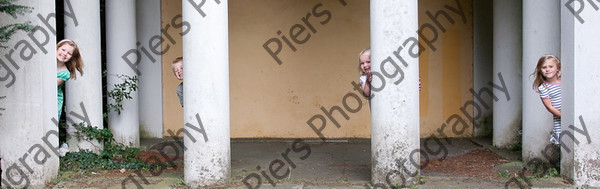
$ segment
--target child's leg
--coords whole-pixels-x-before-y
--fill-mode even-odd
[[[553,135],[551,140],[554,140],[554,144],[559,145],[560,145],[560,141],[561,125],[561,121],[560,117],[554,117],[553,122],[554,124],[553,129]]]

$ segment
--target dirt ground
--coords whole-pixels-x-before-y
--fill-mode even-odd
[[[506,182],[513,178],[518,178],[517,170],[500,176],[497,166],[511,162],[487,149],[476,149],[462,155],[447,157],[443,159],[431,159],[427,161],[422,161],[422,183],[412,187],[420,188],[504,188]],[[97,172],[85,174],[75,173],[66,173],[62,172],[60,177],[46,186],[50,188],[120,188],[124,180],[131,179],[125,188],[137,188],[132,180],[136,180],[143,188],[188,188],[184,185],[183,176],[183,156],[165,158],[159,153],[155,151],[143,151],[138,157],[149,162],[162,162],[170,160],[177,162],[177,167],[169,167],[163,170],[159,174],[148,171],[139,172],[127,170],[101,170]],[[324,182],[320,181],[294,180],[282,180],[277,182],[277,188],[366,188],[370,187],[368,168],[361,168],[360,171],[367,175],[363,180],[352,182],[340,180],[333,180]],[[569,187],[570,181],[554,177],[556,178],[542,178],[532,179],[536,187],[556,187],[556,183],[563,184],[558,187]],[[218,188],[246,188],[242,183],[239,176]],[[524,181],[520,179],[521,188],[531,188]],[[529,178],[533,178],[531,172],[527,172],[523,175]],[[265,182],[260,188],[270,188],[271,186]],[[337,162],[329,162],[329,166],[336,165]],[[511,188],[518,188],[520,185],[514,184]],[[369,165],[366,161],[365,167]],[[550,181],[546,179],[555,179]]]
[[[441,159],[432,159],[427,162],[423,160],[421,163],[422,167],[422,171],[426,175],[437,173],[442,173],[448,175],[458,175],[470,177],[489,179],[498,179],[503,178],[498,174],[498,170],[494,169],[495,166],[508,162],[509,161],[488,150],[476,150],[463,155]]]

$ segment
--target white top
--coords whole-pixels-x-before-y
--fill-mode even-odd
[[[362,84],[366,83],[367,79],[367,76],[365,75],[361,75],[359,79],[360,81],[361,86]]]

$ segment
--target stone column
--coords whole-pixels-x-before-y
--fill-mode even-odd
[[[600,101],[594,100],[600,92],[600,85],[597,84],[600,79],[598,72],[600,64],[594,63],[597,59],[600,50],[598,34],[600,27],[600,18],[594,7],[598,5],[588,4],[593,1],[575,1],[561,0],[561,16],[561,35],[562,81],[561,85],[562,93],[562,126],[561,147],[562,151],[561,158],[561,175],[573,179],[576,186],[580,188],[600,188],[600,165],[598,161],[600,154],[600,111]]]
[[[474,58],[473,67],[473,89],[477,91],[485,87],[489,87],[488,83],[492,82],[495,75],[493,72],[493,47],[489,44],[493,44],[493,2],[484,0],[475,0],[473,3],[474,44],[473,53]],[[473,127],[473,133],[474,137],[483,137],[492,135],[493,126],[492,122],[493,108],[493,97],[486,95],[481,95],[482,102],[491,106],[487,108],[482,106],[480,110],[472,110],[475,111],[481,111],[481,116],[475,120],[481,127]],[[474,97],[475,100],[478,97]]]
[[[105,5],[106,9],[106,41],[107,63],[107,90],[111,92],[115,84],[119,84],[124,82],[124,78],[118,77],[123,75],[132,77],[141,74],[138,69],[137,66],[142,55],[137,49],[136,44],[136,17],[135,0],[107,0]],[[109,112],[109,127],[113,134],[116,141],[126,145],[135,147],[139,146],[139,120],[138,97],[138,91],[131,92],[132,99],[124,99],[122,103],[123,109],[120,114],[114,111]],[[108,103],[114,103],[114,99],[109,99]]]
[[[23,23],[30,20],[32,26],[37,26],[30,33],[19,31],[5,44],[6,48],[1,50],[0,67],[0,113],[0,153],[2,171],[1,182],[3,188],[43,188],[48,181],[57,176],[59,166],[58,149],[58,127],[52,120],[56,120],[58,114],[57,107],[56,37],[55,33],[56,23],[54,18],[48,16],[56,14],[54,1],[33,0],[29,1],[14,1],[15,4],[31,7],[33,11],[17,18],[4,14],[0,14],[1,26],[16,23]]]
[[[523,131],[522,144],[522,155],[524,161],[529,161],[535,158],[539,158],[544,161],[549,160],[543,156],[542,152],[549,143],[549,137],[553,127],[552,115],[546,109],[542,103],[539,94],[534,91],[532,87],[534,77],[530,76],[534,71],[538,61],[541,56],[547,54],[552,54],[560,57],[560,4],[559,0],[525,0],[523,3],[523,52],[522,75],[523,115],[522,127]]]
[[[161,0],[144,0],[142,1],[137,1],[137,37],[138,41],[145,50],[141,50],[141,54],[139,66],[140,72],[139,85],[140,133],[140,137],[145,138],[163,138],[163,116],[162,112],[163,108],[162,97],[162,54],[161,56],[162,47],[161,42],[168,39],[161,39],[161,8]],[[170,62],[165,62],[165,64],[170,64]],[[169,72],[171,70],[163,70]]]
[[[374,185],[411,185],[416,183],[416,177],[419,172],[420,155],[419,150],[419,127],[418,56],[417,52],[410,52],[410,45],[417,43],[418,15],[418,0],[377,0],[370,3],[371,36],[371,57],[374,74],[371,102],[371,117],[372,131],[371,140],[372,158],[371,179]],[[400,59],[394,54],[399,54],[402,58]]]
[[[184,78],[184,127],[189,134],[185,134],[184,139],[186,150],[184,154],[184,160],[185,164],[184,173],[185,182],[192,187],[210,186],[225,182],[230,176],[231,161],[230,146],[230,116],[229,93],[228,14],[228,0],[208,1],[200,5],[192,1],[183,1],[183,20],[188,22],[192,27],[191,31],[183,36]]]
[[[73,123],[79,123],[83,122],[87,125],[96,127],[103,128],[102,78],[101,59],[100,8],[100,1],[76,1],[66,0],[64,3],[65,11],[69,12],[72,10],[76,16],[75,18],[67,16],[64,17],[65,29],[65,38],[73,40],[78,45],[84,64],[84,73],[82,76],[77,71],[77,79],[71,79],[66,83],[65,94],[66,114],[69,126]],[[79,141],[76,137],[72,137],[76,131],[72,126],[68,130],[70,151],[79,151],[79,148],[96,152],[101,151],[101,146],[97,142]]]
[[[495,101],[493,104],[493,142],[494,146],[502,148],[509,147],[517,142],[518,134],[521,124],[521,109],[522,73],[521,75],[522,47],[522,2],[519,0],[494,0],[494,6],[493,11],[494,16],[493,23],[494,33],[493,40],[494,44],[493,51],[493,69],[495,74],[500,73],[510,95],[510,99],[506,101]],[[495,96],[505,96],[504,92],[497,90],[493,90]],[[494,77],[494,83],[499,85],[501,81],[499,77]]]

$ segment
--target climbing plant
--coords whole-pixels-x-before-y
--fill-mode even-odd
[[[115,102],[110,102],[106,104],[108,112],[112,111],[117,113],[120,115],[123,108],[122,102],[127,99],[132,99],[131,93],[137,90],[138,86],[137,87],[138,78],[137,76],[117,75],[117,77],[123,80],[123,82],[119,84],[114,84],[113,89],[107,92],[107,96]]]
[[[137,156],[140,154],[140,149],[128,147],[115,141],[110,130],[106,128],[100,129],[96,127],[90,127],[82,123],[72,125],[77,130],[73,135],[79,140],[91,141],[96,140],[98,143],[103,145],[103,149],[98,155],[89,151],[83,151],[72,153],[68,153],[60,159],[62,171],[85,171],[89,172],[98,170],[115,169],[144,170],[153,170],[162,167],[168,167],[176,166],[175,162],[146,163],[146,162]]]
[[[0,48],[7,48],[6,44],[15,33],[19,31],[24,31],[29,32],[34,28],[30,24],[30,22],[23,23],[19,23],[4,25],[0,26]],[[16,0],[0,0],[0,13],[4,14],[8,14],[14,18],[16,18],[32,11],[33,8],[21,5],[17,5],[13,3]],[[0,111],[5,111],[6,109],[0,106]],[[0,96],[0,100],[6,98],[6,96]],[[0,114],[1,117],[4,114],[0,113]]]
[[[5,25],[0,26],[0,48],[7,48],[6,44],[10,39],[13,35],[19,31],[23,31],[27,32],[32,31],[33,27],[30,23],[32,22],[26,22],[22,23],[18,23]],[[0,13],[7,14],[15,18],[26,14],[32,12],[33,8],[25,6],[19,5],[12,3],[16,0],[0,0]]]

